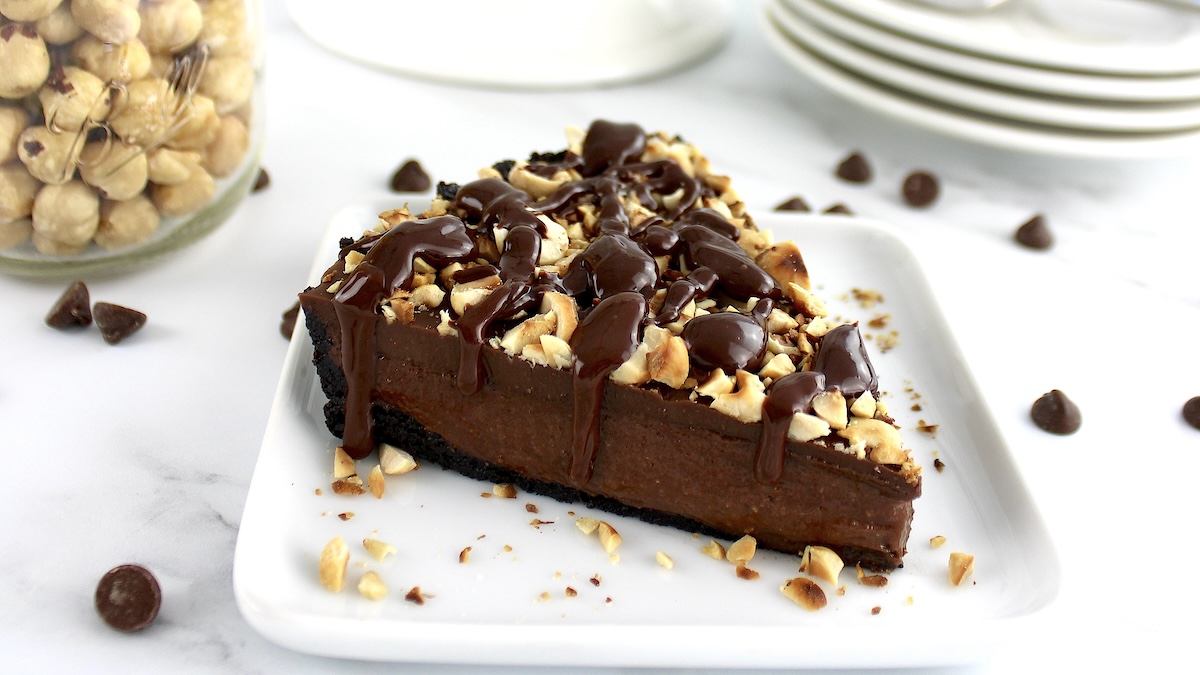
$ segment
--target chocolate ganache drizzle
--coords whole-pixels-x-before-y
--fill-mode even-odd
[[[498,275],[501,283],[479,303],[469,306],[455,322],[459,336],[458,389],[466,396],[481,390],[488,378],[481,349],[500,328],[540,305],[547,291],[573,296],[581,318],[572,336],[574,407],[568,477],[580,489],[590,482],[599,445],[603,392],[609,375],[633,355],[648,325],[666,326],[678,320],[684,307],[711,296],[746,304],[747,312],[727,311],[701,315],[686,321],[681,332],[692,366],[698,373],[758,371],[768,351],[767,317],[785,298],[779,284],[738,245],[740,229],[715,210],[699,207],[700,198],[714,193],[673,160],[643,161],[647,137],[638,125],[596,121],[588,128],[580,157],[568,151],[527,165],[539,175],[549,177],[565,170],[578,174],[540,202],[502,178],[485,178],[461,186],[453,197],[454,215],[409,221],[350,245],[365,256],[333,297],[343,337],[343,365],[347,381],[344,448],[352,457],[363,458],[374,449],[370,404],[374,378],[374,332],[379,304],[412,281],[416,257],[436,267],[481,260],[480,238],[493,238],[497,229],[506,230],[498,262],[464,269],[453,274],[457,283]],[[764,483],[776,483],[783,474],[788,429],[793,413],[808,411],[816,395],[835,387],[848,397],[877,389],[875,375],[856,325],[834,327],[823,339],[810,371],[785,376],[772,383],[763,410],[763,427],[754,462],[754,475]],[[573,258],[562,277],[538,266],[548,219],[569,217],[585,205],[596,213],[594,239]],[[657,214],[634,225],[626,208],[631,202]],[[660,309],[651,316],[651,301],[659,290],[665,291]],[[667,207],[665,195],[679,196],[676,206]],[[667,271],[660,274],[660,257],[668,257]]]

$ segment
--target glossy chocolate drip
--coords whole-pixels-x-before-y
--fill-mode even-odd
[[[459,390],[465,394],[475,393],[482,387],[486,380],[482,359],[482,347],[487,337],[488,328],[497,320],[517,313],[534,305],[539,299],[528,284],[520,281],[509,281],[493,291],[479,303],[468,307],[457,322],[460,339],[460,356],[457,382]]]
[[[637,124],[620,124],[597,119],[590,125],[582,147],[582,155],[583,163],[582,172],[584,176],[594,176],[614,166],[623,164],[633,158],[639,157],[645,149],[645,133]]]
[[[687,277],[675,281],[669,286],[662,306],[655,319],[657,325],[662,326],[672,323],[678,320],[682,309],[694,300],[700,300],[707,296],[717,282],[719,277],[714,271],[707,267],[701,267],[692,271]]]
[[[610,295],[594,307],[580,323],[569,342],[575,355],[574,378],[573,450],[570,459],[569,476],[576,487],[583,487],[590,480],[599,439],[603,391],[609,374],[630,358],[640,340],[640,328],[647,309],[646,299],[640,293],[627,291]]]
[[[783,476],[789,428],[794,414],[809,411],[814,398],[826,389],[826,377],[820,372],[806,371],[786,375],[773,383],[763,405],[762,429],[756,453],[754,470],[756,479],[767,484],[777,483]]]
[[[393,291],[410,283],[416,258],[421,257],[432,265],[441,266],[472,258],[475,250],[474,242],[460,219],[449,215],[400,223],[364,246],[365,257],[344,281],[333,299],[342,329],[343,361],[347,383],[345,430],[343,436],[343,447],[352,458],[366,457],[374,448],[370,399],[375,384],[374,353],[375,349],[374,330],[376,309]]]
[[[860,332],[855,324],[846,324],[832,329],[822,338],[820,346],[812,366],[812,370],[823,373],[829,388],[838,388],[844,396],[851,397],[870,391],[877,394],[878,381],[868,355]]]
[[[741,300],[753,298],[779,298],[783,294],[777,282],[765,271],[757,265],[736,242],[738,230],[718,213],[709,209],[698,209],[688,214],[686,219],[677,223],[673,228],[679,237],[683,257],[689,268],[707,267],[717,274],[717,287],[731,297]]]
[[[441,267],[454,262],[463,262],[473,258],[475,251],[474,239],[459,218],[451,216],[438,216],[430,218],[403,222],[393,227],[366,247],[364,263],[374,266],[382,270],[387,281],[385,285],[388,294],[411,283],[415,258],[419,257],[435,267]]]
[[[563,278],[563,285],[572,296],[589,295],[602,299],[621,292],[633,291],[646,295],[652,295],[658,279],[658,268],[654,258],[632,239],[622,234],[606,234],[595,240],[573,260]]]
[[[694,317],[684,325],[681,336],[686,344],[692,365],[706,373],[718,368],[727,373],[733,373],[739,370],[756,371],[762,363],[767,344],[767,333],[761,320],[736,312],[720,312]]]

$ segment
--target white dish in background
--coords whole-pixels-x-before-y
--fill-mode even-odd
[[[1023,124],[998,118],[972,115],[962,110],[912,95],[840,68],[802,49],[777,25],[765,7],[760,17],[762,30],[770,47],[790,66],[819,85],[862,107],[906,122],[935,133],[1001,148],[1038,155],[1110,160],[1182,157],[1194,152],[1200,147],[1200,132],[1151,135],[1086,134],[1075,130]]]
[[[1019,0],[982,13],[959,13],[940,10],[901,0],[825,0],[826,4],[885,29],[942,46],[1013,62],[1078,72],[1144,76],[1169,76],[1200,73],[1200,13],[1157,3],[1122,0]]]
[[[782,4],[814,25],[863,49],[876,52],[908,64],[991,85],[1054,96],[1083,99],[1096,102],[1109,101],[1132,103],[1200,102],[1200,74],[1171,77],[1134,77],[1072,72],[1044,68],[989,58],[983,55],[950,49],[894,33],[832,8],[821,0],[783,0]]]
[[[1174,133],[1200,130],[1200,101],[1167,105],[1141,106],[1110,103],[1095,105],[1084,102],[1025,95],[1017,91],[999,89],[911,66],[860,48],[833,35],[791,13],[781,0],[765,3],[777,24],[799,46],[849,71],[855,72],[898,90],[968,111],[1018,122],[1090,132],[1135,134]]]
[[[655,76],[687,66],[717,51],[727,39],[733,23],[729,0],[580,0],[566,3],[555,0],[445,0],[436,3],[351,0],[339,3],[335,13],[321,0],[288,0],[289,13],[301,30],[318,44],[343,57],[402,74],[451,83],[515,89],[578,88],[616,84]]]
[[[927,467],[904,568],[892,573],[885,589],[857,585],[852,568],[842,571],[843,597],[827,586],[828,608],[808,613],[780,594],[779,585],[797,574],[798,557],[762,551],[749,564],[762,575],[755,582],[738,579],[731,564],[709,558],[698,550],[708,539],[523,493],[514,500],[481,498],[492,486],[426,465],[408,475],[388,477],[384,498],[335,496],[330,489],[334,439],[324,428],[321,394],[302,321],[292,339],[240,526],[234,564],[234,588],[239,607],[249,624],[272,641],[299,651],[355,659],[482,664],[679,667],[911,666],[974,662],[1019,639],[1023,619],[1049,605],[1059,590],[1059,567],[1052,543],[955,344],[913,254],[887,227],[852,217],[775,214],[758,215],[757,223],[799,243],[817,286],[836,316],[890,314],[900,345],[884,355],[871,348],[884,391],[918,461]],[[336,214],[313,262],[313,281],[335,259],[338,238],[361,233],[398,199],[349,206]],[[347,590],[337,595],[317,583],[317,560],[324,544],[337,534],[352,546]],[[583,535],[572,521],[591,514],[612,522],[624,539],[614,564],[595,538]],[[950,551],[967,551],[977,556],[972,584],[950,587],[947,564]],[[380,574],[392,591],[383,601],[370,602],[355,591],[362,564]],[[372,560],[357,543],[369,535],[396,545],[399,554],[383,562]],[[885,302],[868,311],[844,300],[851,288],[878,289]],[[922,419],[940,425],[935,436],[917,432],[909,396],[920,393]],[[413,585],[433,596],[421,607],[402,599]],[[672,571],[654,563],[660,549],[675,559]],[[934,534],[949,538],[937,551],[927,543]],[[934,454],[947,464],[944,473],[932,470]],[[459,553],[471,546],[468,562],[460,565]],[[344,523],[336,514],[354,512]],[[531,525],[532,517],[552,524]]]

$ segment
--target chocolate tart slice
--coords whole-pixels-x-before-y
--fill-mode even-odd
[[[835,322],[812,292],[801,252],[792,242],[772,243],[769,233],[757,229],[725,176],[717,175],[694,145],[663,133],[648,135],[637,125],[596,121],[585,131],[569,130],[566,151],[495,164],[466,185],[440,185],[431,209],[415,215],[404,208],[382,213],[377,226],[344,245],[318,284],[300,294],[326,404],[327,424],[352,457],[366,457],[382,442],[477,479],[516,484],[527,490],[666,525],[733,538],[750,533],[763,547],[797,554],[810,544],[830,547],[848,563],[882,571],[901,565],[922,477],[878,395],[877,378],[856,325]]]

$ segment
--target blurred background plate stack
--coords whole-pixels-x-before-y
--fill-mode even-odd
[[[762,29],[770,45],[785,62],[819,84],[858,104],[930,129],[984,143],[1038,153],[1091,157],[1169,156],[1186,154],[1200,149],[1200,3],[1193,0],[766,0],[763,5]]]

